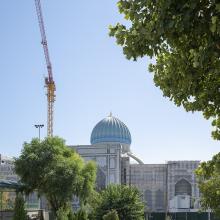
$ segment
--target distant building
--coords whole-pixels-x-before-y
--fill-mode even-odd
[[[194,211],[198,211],[199,205],[199,192],[194,171],[199,166],[199,161],[169,161],[164,164],[145,164],[131,152],[130,148],[131,142],[131,136],[129,130],[125,124],[111,114],[96,124],[92,132],[90,140],[91,145],[83,145],[69,146],[75,149],[86,161],[93,160],[98,164],[97,181],[97,188],[102,189],[112,183],[118,184],[135,185],[141,192],[143,201],[147,204],[148,211],[155,212],[178,212],[183,211],[188,212],[189,210]],[[131,161],[137,161],[135,163]]]
[[[0,179],[9,180],[17,181],[18,179],[18,178],[13,169],[14,165],[13,167],[13,159],[9,157],[4,156],[0,154]]]
[[[18,181],[19,179],[14,170],[14,162],[13,158],[5,156],[0,154],[0,180],[7,180]],[[30,209],[39,209],[40,203],[37,193],[31,193],[30,195],[26,196],[26,200],[27,208]],[[7,198],[8,202],[8,205],[6,205],[5,209],[11,208],[11,205],[14,204],[16,193],[11,191],[12,190],[8,191],[7,190],[6,188],[3,192]]]
[[[99,122],[93,129],[90,140],[91,145],[81,145],[69,146],[77,151],[84,159],[85,161],[94,160],[98,165],[96,185],[98,190],[104,189],[108,185],[112,183],[119,184],[133,185],[137,187],[141,193],[143,201],[146,203],[146,211],[153,212],[195,212],[200,208],[199,201],[199,190],[197,184],[196,177],[194,173],[195,169],[199,166],[199,161],[169,161],[163,164],[144,164],[141,159],[134,155],[130,149],[131,141],[131,136],[129,130],[125,124],[111,114]],[[18,178],[13,170],[13,161],[11,158],[0,156],[0,179],[17,180]],[[36,197],[30,195],[30,199],[36,202]],[[46,201],[42,200],[43,207],[45,207]],[[78,200],[73,202],[77,207]]]
[[[194,172],[199,165],[199,161],[169,161],[165,164],[130,164],[130,183],[128,184],[134,185],[140,190],[143,196],[143,200],[146,202],[148,207],[150,211],[163,212],[167,209],[169,212],[188,211],[198,211],[199,207],[199,190],[196,182],[196,178]]]
[[[121,146],[120,144],[116,144],[112,143],[114,144],[107,144],[89,145],[73,146],[76,150],[85,160],[85,161],[92,160],[96,161],[96,162],[99,166],[98,165],[97,178],[97,187],[101,189],[105,188],[107,184],[113,183],[120,184],[121,182],[121,174],[120,170],[121,164],[120,165],[121,159]]]

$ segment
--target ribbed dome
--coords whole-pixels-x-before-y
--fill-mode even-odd
[[[129,131],[126,125],[118,119],[112,116],[112,114],[110,114],[110,115],[99,122],[93,129],[90,140],[91,144],[103,143],[108,142],[115,142],[123,144],[127,144],[130,145],[131,143],[131,136]]]

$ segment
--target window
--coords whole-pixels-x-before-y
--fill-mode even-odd
[[[97,166],[96,182],[96,184],[97,190],[101,190],[105,188],[106,184],[106,175],[104,171],[101,167]]]
[[[156,209],[162,209],[164,205],[165,200],[164,199],[164,195],[163,191],[161,191],[160,189],[156,191]]]
[[[152,208],[152,192],[149,190],[145,190],[144,195],[144,199],[147,203],[147,208],[148,206],[151,210]]]
[[[110,175],[110,183],[115,183],[115,175],[116,174],[112,173]]]
[[[106,158],[107,157],[96,157],[96,161],[99,166],[101,167],[105,167],[107,162],[105,161],[107,161]]]
[[[115,158],[110,158],[110,168],[115,168]]]
[[[192,193],[192,189],[191,185],[187,180],[183,179],[179,180],[175,185],[175,195],[191,195]]]

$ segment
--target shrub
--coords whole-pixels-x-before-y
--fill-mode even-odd
[[[103,220],[119,220],[119,218],[117,212],[114,210],[110,211],[107,213],[107,214],[103,216]]]
[[[14,213],[13,220],[27,220],[27,213],[25,209],[25,202],[22,194],[20,193],[19,192],[16,196],[15,202]]]

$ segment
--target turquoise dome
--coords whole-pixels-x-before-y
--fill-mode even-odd
[[[102,120],[98,123],[96,125],[93,129],[92,132],[90,140],[91,144],[103,143],[108,142],[113,142],[130,145],[131,143],[131,136],[129,130],[125,124],[115,117],[111,116],[113,115],[111,113],[110,115]]]

